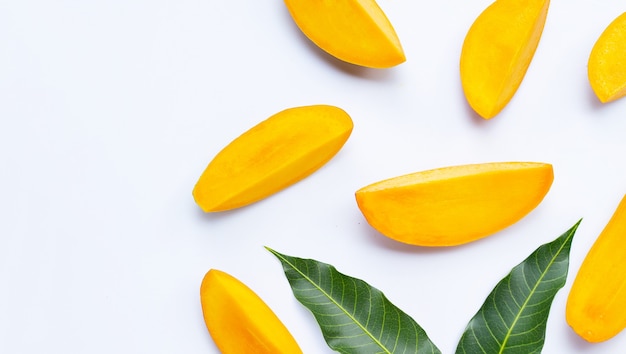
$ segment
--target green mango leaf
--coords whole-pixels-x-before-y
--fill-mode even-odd
[[[311,311],[318,323],[325,339],[330,348],[341,353],[404,353],[408,354],[423,353],[441,353],[439,349],[432,343],[422,328],[410,317],[390,302],[383,293],[361,280],[340,273],[333,266],[313,260],[287,256],[265,247],[279,259],[296,299]]]
[[[524,261],[512,269],[510,273],[497,284],[480,309],[468,324],[455,352],[472,354],[481,353],[540,353],[544,344],[547,320],[552,302],[556,294],[565,284],[568,271],[570,247],[575,233],[581,221],[579,220],[575,225],[554,241],[539,247]]]

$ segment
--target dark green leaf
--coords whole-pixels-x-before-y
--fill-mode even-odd
[[[379,291],[361,280],[347,276],[337,271],[333,266],[310,259],[304,259],[287,256],[268,248],[281,262],[286,276],[297,299],[313,313],[330,348],[341,353],[404,353],[408,354],[423,353],[440,353],[439,349],[430,341],[425,332],[413,319],[395,306]]]
[[[455,353],[475,354],[480,353],[518,353],[523,354],[540,353],[544,344],[547,320],[552,302],[556,294],[565,284],[568,271],[570,246],[580,220],[574,226],[554,241],[541,246],[524,261],[512,269],[510,273],[498,283],[475,316],[471,320],[466,328]]]

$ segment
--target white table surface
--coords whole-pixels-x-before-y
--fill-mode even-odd
[[[84,1],[0,0],[0,353],[218,353],[203,323],[199,300],[199,282],[211,267],[231,273],[256,291],[282,319],[306,353],[330,353],[312,316],[294,299],[278,261],[262,247],[267,245],[282,253],[324,261],[383,290],[392,302],[416,319],[443,352],[452,354],[465,326],[498,280],[540,245],[555,238],[583,217],[572,246],[569,281],[556,297],[549,318],[544,354],[626,352],[626,332],[602,344],[591,345],[578,338],[564,321],[565,301],[580,262],[626,192],[626,99],[601,106],[587,82],[586,65],[590,50],[602,30],[626,8],[622,0],[553,1],[536,55],[516,96],[498,116],[487,122],[471,112],[460,88],[458,65],[461,46],[469,26],[490,1],[379,1],[400,36],[408,61],[390,70],[363,69],[337,61],[310,43],[295,26],[282,1],[140,0]],[[355,204],[354,191],[367,184],[406,173],[459,164],[519,160],[553,163],[556,178],[544,201],[520,222],[486,239],[460,247],[442,249],[418,248],[394,242],[370,229]],[[190,192],[209,161],[226,144],[252,126],[284,108],[319,103],[336,105],[348,111],[355,123],[353,134],[339,154],[320,170],[299,183],[254,205],[230,212],[205,215],[194,202]]]

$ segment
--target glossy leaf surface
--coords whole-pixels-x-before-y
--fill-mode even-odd
[[[296,298],[313,313],[330,348],[341,353],[440,353],[439,349],[432,343],[425,332],[413,319],[390,302],[382,292],[363,281],[343,274],[330,265],[310,259],[303,259],[284,255],[268,248],[280,261]]]
[[[481,353],[540,353],[544,344],[547,320],[552,302],[556,294],[565,284],[568,271],[570,247],[573,238],[580,221],[554,241],[541,246],[524,261],[512,269],[510,273],[498,283],[475,316],[471,320],[465,330],[455,353],[466,353],[470,354]]]

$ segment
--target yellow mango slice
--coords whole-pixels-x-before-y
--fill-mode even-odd
[[[193,191],[193,196],[197,204],[206,212],[224,211],[244,206],[260,200],[289,186],[313,173],[328,161],[340,150],[351,134],[353,123],[348,114],[340,108],[326,105],[314,105],[287,109],[276,114],[255,126],[234,140],[215,156],[200,177]]]
[[[387,237],[408,244],[423,246],[452,246],[467,243],[490,235],[516,222],[536,207],[544,198],[551,186],[553,179],[553,170],[551,164],[528,162],[498,162],[455,166],[419,172],[393,178],[372,184],[356,191],[356,201],[363,215],[371,226]]]
[[[202,309],[205,322],[210,334],[222,354],[256,353],[261,354],[293,354],[302,353],[301,349],[285,326],[275,314],[257,294],[239,280],[224,272],[212,268],[203,279],[200,292]]]
[[[523,80],[537,47],[544,27],[549,5],[549,0],[497,0],[482,12],[470,28],[463,43],[460,61],[460,74],[462,86],[468,103],[482,118],[489,119],[497,115],[508,103],[514,95]]]
[[[621,201],[611,218],[592,246],[580,267],[569,294],[566,306],[566,319],[568,323],[576,333],[589,342],[599,342],[607,340],[615,336],[626,327],[626,195]]]
[[[622,97],[626,95],[626,13],[623,13],[610,23],[600,36],[592,48],[588,62],[588,79],[593,90],[602,103],[606,103]]]
[[[386,16],[374,0],[337,0],[331,1],[309,0],[285,0],[285,4],[296,24],[307,37],[320,48],[338,59],[357,65],[374,68],[388,68],[404,62],[406,58],[397,34]]]

